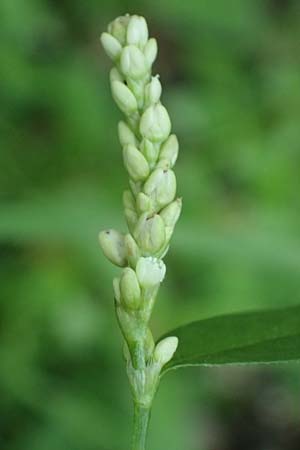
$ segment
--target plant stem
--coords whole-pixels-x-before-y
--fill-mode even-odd
[[[134,409],[134,418],[133,429],[132,446],[132,450],[145,450],[146,446],[146,440],[148,428],[150,417],[151,408],[144,407],[139,405],[135,402]]]

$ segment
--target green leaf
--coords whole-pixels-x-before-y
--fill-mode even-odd
[[[179,346],[173,358],[163,369],[163,373],[171,369],[189,366],[208,366],[230,364],[254,364],[284,362],[300,360],[300,305],[287,308],[267,311],[239,313],[215,317],[190,323],[171,331],[167,335],[177,336],[179,340]]]

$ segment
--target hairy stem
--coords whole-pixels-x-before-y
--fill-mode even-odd
[[[134,420],[133,427],[132,446],[132,450],[145,450],[146,446],[146,441],[148,428],[150,417],[151,408],[145,407],[135,403],[134,408]]]

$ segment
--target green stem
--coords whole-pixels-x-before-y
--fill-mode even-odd
[[[133,431],[132,446],[132,450],[145,450],[146,446],[146,441],[149,422],[150,418],[150,414],[151,408],[144,407],[136,404],[134,406],[134,418]]]

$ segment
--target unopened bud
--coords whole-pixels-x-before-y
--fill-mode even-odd
[[[123,147],[130,144],[136,146],[137,144],[137,140],[134,134],[127,124],[123,121],[120,121],[118,125],[118,132],[119,140],[121,144]]]
[[[174,336],[170,337],[168,337],[159,342],[156,346],[154,353],[154,360],[162,366],[169,362],[172,358],[178,346],[178,338]]]
[[[108,33],[104,32],[103,34],[102,32],[100,39],[103,47],[106,53],[112,60],[116,61],[120,56],[122,51],[122,47],[118,40],[115,37]]]
[[[160,154],[159,156],[160,160],[167,160],[170,162],[170,166],[171,168],[174,166],[178,156],[179,146],[177,136],[173,134],[168,137],[168,138],[163,144],[161,148]]]
[[[139,48],[133,45],[129,45],[124,47],[121,54],[120,63],[120,67],[125,76],[135,79],[139,79],[145,75],[147,71],[147,67],[144,55]]]
[[[127,234],[125,237],[125,245],[126,255],[129,262],[132,267],[135,267],[140,256],[140,251],[135,240],[134,239],[131,234]]]
[[[169,203],[173,201],[176,193],[176,178],[174,172],[171,170],[164,170],[159,168],[153,171],[145,183],[144,187],[144,191],[152,200],[156,208],[160,209],[165,206]]]
[[[177,199],[164,208],[160,213],[160,215],[164,221],[165,225],[168,227],[174,228],[176,223],[178,220],[181,212],[182,206],[182,202],[181,198],[177,198]]]
[[[142,287],[146,288],[153,287],[161,283],[165,276],[166,271],[166,267],[163,261],[153,257],[140,257],[137,263],[136,270],[137,277],[139,282]]]
[[[108,32],[114,36],[120,43],[121,45],[125,45],[126,41],[127,28],[130,18],[129,14],[125,16],[121,16],[117,18],[112,22],[109,24],[108,28]]]
[[[161,249],[165,242],[165,226],[163,221],[161,217],[157,214],[152,217],[148,218],[145,212],[139,219],[134,232],[137,243],[142,250],[146,254],[153,254],[157,252]]]
[[[135,271],[131,268],[127,268],[123,270],[123,272],[120,281],[121,301],[123,301],[125,306],[130,309],[138,309],[141,301],[141,290],[137,278]]]
[[[150,329],[148,328],[147,327],[146,335],[144,343],[144,347],[146,360],[150,360],[150,358],[152,358],[155,347],[155,343]]]
[[[130,209],[134,211],[135,211],[135,199],[131,191],[129,190],[125,190],[123,193],[123,202],[124,208]]]
[[[158,103],[160,99],[162,91],[162,87],[160,82],[158,76],[152,77],[152,80],[145,87],[145,104],[148,106]]]
[[[120,303],[121,299],[120,286],[120,278],[117,278],[117,277],[113,279],[113,286],[114,296],[117,303]]]
[[[147,160],[150,164],[154,164],[156,161],[158,157],[159,147],[159,145],[153,143],[149,140],[147,139],[143,139],[140,145],[140,149],[141,151],[144,155]]]
[[[113,229],[109,229],[99,233],[99,239],[100,245],[106,257],[114,264],[118,266],[122,267],[126,265],[126,258],[124,242],[124,235]]]
[[[148,38],[148,29],[146,21],[143,17],[135,15],[134,15],[130,17],[130,18],[127,30],[127,43],[140,46],[144,46],[147,42]]]
[[[157,42],[155,38],[150,38],[147,43],[144,49],[144,53],[146,62],[149,68],[151,67],[157,56],[158,50]]]
[[[127,86],[123,83],[119,81],[113,81],[111,84],[112,95],[119,108],[127,115],[129,115],[136,111],[138,106],[137,103],[136,99],[133,94]]]
[[[125,166],[130,176],[134,181],[138,181],[143,180],[149,175],[149,167],[148,163],[145,158],[142,154],[135,146],[131,145],[126,145],[123,150],[123,157]]]
[[[138,216],[136,212],[131,209],[125,208],[124,212],[126,220],[128,227],[131,232],[135,229],[138,220]]]
[[[140,213],[144,212],[151,211],[152,206],[152,202],[149,196],[141,192],[140,192],[137,197],[137,207]]]
[[[171,128],[171,124],[169,116],[167,111],[165,107],[159,103],[147,108],[143,114],[140,121],[140,132],[142,136],[150,140],[155,142],[159,142],[165,140],[168,136],[170,132]]]
[[[123,77],[116,67],[113,67],[110,71],[109,77],[110,79],[110,83],[112,83],[114,81],[119,81],[123,83],[124,79]]]

